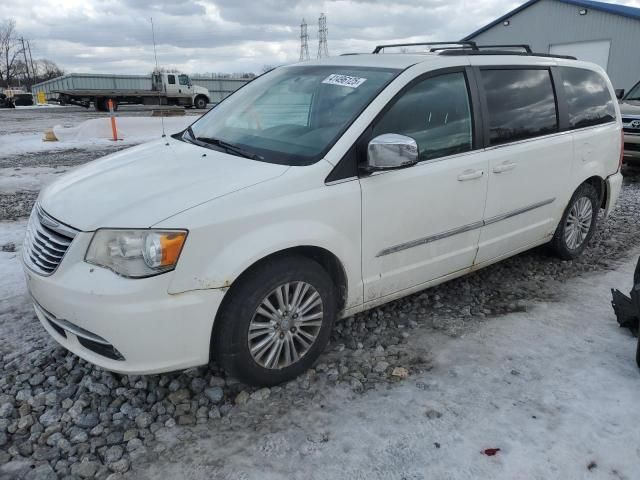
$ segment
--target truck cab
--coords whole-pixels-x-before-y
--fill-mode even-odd
[[[178,104],[190,104],[199,109],[205,109],[209,100],[209,94],[207,89],[199,86],[193,85],[188,75],[180,73],[170,72],[154,72],[152,76],[152,90],[162,92],[169,98],[177,99]]]

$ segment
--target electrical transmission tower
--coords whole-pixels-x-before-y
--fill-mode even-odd
[[[317,58],[329,57],[327,39],[328,28],[327,30],[326,15],[322,13],[319,18],[319,23],[318,36],[319,40],[318,47],[318,53]]]
[[[303,17],[300,27],[301,31],[300,32],[300,42],[301,40],[300,49],[300,61],[309,60],[310,58],[309,54],[308,41],[308,36],[307,23]]]

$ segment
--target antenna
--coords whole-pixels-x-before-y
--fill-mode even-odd
[[[318,36],[319,34],[318,53],[317,58],[321,58],[330,56],[329,55],[327,41],[327,35],[328,31],[326,21],[326,17],[324,13],[320,14],[318,26],[319,24]]]
[[[303,17],[300,27],[301,30],[300,35],[301,44],[300,47],[300,61],[309,60],[308,37],[307,23]]]
[[[154,51],[155,67],[155,72],[160,76],[160,72],[158,64],[157,54],[154,25],[152,16],[150,18],[152,33],[152,38]],[[164,123],[164,115],[161,113],[162,136],[163,138],[166,137]],[[158,90],[158,95],[159,107],[163,106],[162,105],[161,96],[160,90]],[[153,84],[153,78],[152,81]]]

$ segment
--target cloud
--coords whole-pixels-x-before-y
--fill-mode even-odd
[[[388,42],[408,42],[458,39],[518,5],[519,1],[479,0],[325,0],[312,2],[300,0],[151,0],[22,0],[18,2],[0,2],[0,18],[15,18],[20,33],[31,40],[34,57],[45,57],[54,60],[68,71],[107,73],[148,73],[153,67],[153,52],[150,17],[155,27],[159,61],[163,66],[176,68],[190,73],[260,71],[263,66],[297,61],[299,54],[299,23],[304,17],[309,25],[309,47],[312,58],[317,53],[317,18],[322,11],[327,15],[330,54],[371,51],[376,44]],[[640,4],[640,0],[631,0],[627,3]]]

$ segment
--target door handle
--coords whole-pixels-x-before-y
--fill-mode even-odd
[[[461,174],[457,177],[458,181],[466,181],[480,178],[484,175],[484,171],[482,170],[476,170],[468,169],[470,170],[466,170]]]
[[[501,164],[494,167],[493,170],[494,173],[502,173],[513,169],[516,168],[517,164],[513,162],[507,161],[506,161]]]

